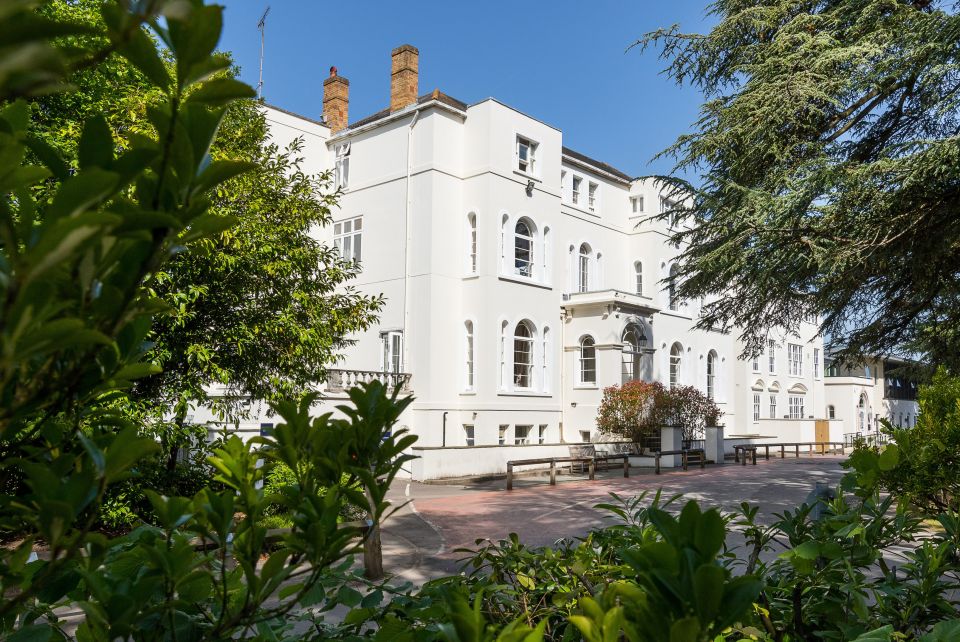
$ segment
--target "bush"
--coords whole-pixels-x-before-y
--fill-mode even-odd
[[[878,487],[888,491],[904,502],[926,511],[960,510],[960,412],[960,377],[951,376],[941,368],[934,376],[930,384],[920,386],[918,390],[919,415],[913,428],[898,428],[882,419],[883,430],[889,435],[889,443],[881,447],[859,444],[851,456],[849,464],[859,475],[859,484],[868,491]]]
[[[642,454],[645,441],[656,434],[664,426],[682,426],[684,440],[703,439],[704,427],[718,425],[721,415],[719,407],[703,393],[691,386],[675,386],[670,390],[658,382],[631,381],[622,385],[605,388],[597,417],[597,426],[602,433],[623,438],[639,445]]]

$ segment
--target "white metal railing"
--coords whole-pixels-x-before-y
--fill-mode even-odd
[[[402,386],[401,392],[410,392],[411,373],[397,373],[377,371],[334,369],[328,369],[326,379],[326,388],[328,392],[342,392],[361,383],[367,383],[375,380],[379,381],[392,390],[399,382]]]

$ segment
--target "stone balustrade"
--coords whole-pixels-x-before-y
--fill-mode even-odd
[[[376,380],[381,382],[391,391],[399,382],[402,386],[401,391],[407,393],[411,391],[410,383],[411,373],[396,373],[377,371],[334,369],[328,369],[326,380],[326,391],[332,393],[343,392],[354,386]]]

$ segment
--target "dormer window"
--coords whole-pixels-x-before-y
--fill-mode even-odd
[[[534,174],[536,169],[536,153],[538,144],[524,137],[517,136],[517,169],[522,172],[529,174]]]

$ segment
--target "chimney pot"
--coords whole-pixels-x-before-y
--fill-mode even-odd
[[[419,54],[418,49],[406,43],[394,49],[391,55],[391,96],[390,111],[395,112],[417,102],[418,94],[418,62]]]
[[[337,68],[333,65],[330,69],[330,76],[323,81],[323,118],[325,123],[334,134],[346,128],[348,123],[349,79],[337,75]]]

